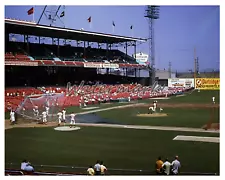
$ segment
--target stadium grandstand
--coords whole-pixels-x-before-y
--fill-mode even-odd
[[[134,47],[134,54],[136,54],[136,42],[145,42],[146,39],[126,37],[122,36],[85,31],[39,25],[25,21],[20,21],[8,19],[5,19],[5,56],[6,78],[6,86],[27,86],[50,85],[64,85],[69,81],[71,82],[76,77],[78,81],[80,76],[84,80],[100,80],[106,83],[102,78],[106,77],[107,80],[112,79],[118,79],[117,75],[109,77],[98,75],[98,69],[106,69],[106,75],[115,74],[121,74],[121,69],[125,78],[132,70],[134,73],[134,77],[138,77],[139,71],[146,67],[137,63],[134,57],[128,56],[127,51],[128,46]],[[125,53],[113,48],[122,44],[125,46]],[[41,39],[50,38],[53,42],[50,44],[41,43]],[[19,35],[23,37],[23,41],[17,41],[14,37],[15,35]],[[15,81],[14,78],[16,73],[20,78]],[[73,42],[77,44],[74,46],[66,42]],[[31,37],[35,37],[33,41],[30,41]],[[62,39],[64,43],[59,43]],[[101,48],[105,45],[105,49]],[[28,75],[28,72],[33,72]],[[95,48],[91,46],[98,46]]]
[[[43,93],[43,86],[52,88],[46,88],[45,91],[60,93],[65,93],[68,82],[73,85],[79,85],[82,81],[87,85],[93,85],[97,83],[102,84],[115,85],[117,89],[121,84],[126,84],[130,85],[130,89],[135,88],[134,84],[138,85],[149,86],[149,77],[140,77],[140,70],[148,68],[147,66],[136,63],[135,55],[133,57],[127,54],[128,46],[132,46],[136,55],[136,46],[138,42],[146,42],[146,39],[130,37],[79,30],[41,25],[32,22],[10,19],[5,19],[5,85],[6,89],[5,94],[5,108],[6,112],[10,107],[16,108],[26,96]],[[116,49],[120,45],[125,46],[125,53]],[[51,40],[50,44],[41,42],[41,40],[47,38]],[[16,34],[23,38],[21,42],[15,38]],[[78,105],[78,99],[72,105]],[[127,75],[134,73],[133,77]],[[101,69],[105,70],[105,73],[102,73]],[[169,95],[170,92],[163,92]],[[126,97],[130,96],[128,93]]]

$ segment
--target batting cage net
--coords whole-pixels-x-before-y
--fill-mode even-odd
[[[27,96],[24,100],[18,107],[16,110],[16,112],[20,119],[34,120],[42,122],[43,112],[46,112],[48,121],[55,121],[57,118],[57,113],[63,108],[65,100],[65,94],[60,94],[62,93],[56,94],[49,93],[47,94],[35,95]]]

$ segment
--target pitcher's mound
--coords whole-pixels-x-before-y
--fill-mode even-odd
[[[169,116],[165,113],[155,113],[151,114],[137,114],[138,117],[162,117]]]
[[[71,131],[78,130],[81,128],[76,126],[77,127],[71,127],[71,128],[68,126],[60,126],[55,128],[54,129],[54,130],[61,131]]]

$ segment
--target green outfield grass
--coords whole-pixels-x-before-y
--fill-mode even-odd
[[[148,170],[147,175],[154,170],[154,164],[156,159],[160,154],[163,158],[168,157],[171,161],[175,155],[179,155],[183,172],[203,172],[207,173],[212,172],[219,173],[219,144],[214,143],[210,143],[175,141],[171,140],[176,136],[181,135],[218,136],[218,134],[165,131],[147,130],[117,129],[113,128],[83,127],[79,131],[65,132],[54,131],[54,128],[14,128],[5,131],[5,158],[6,168],[12,167],[6,163],[20,163],[23,159],[27,159],[34,164],[76,166],[87,167],[94,164],[97,159],[103,160],[109,169],[115,168],[128,169],[137,169]],[[36,170],[55,171],[69,171],[84,172],[85,174],[86,169],[74,170],[76,169],[52,168],[46,168],[35,167]],[[118,172],[114,171],[109,171],[110,174],[117,174]],[[19,169],[19,165],[14,167]],[[123,174],[126,172],[120,172]]]
[[[220,91],[218,90],[213,90],[209,91],[205,90],[201,90],[199,93],[196,89],[193,93],[187,92],[183,94],[186,96],[182,96],[176,97],[177,96],[172,96],[171,99],[167,100],[161,100],[159,101],[167,102],[171,102],[188,103],[194,103],[198,104],[203,103],[209,104],[212,103],[212,97],[215,97],[216,103],[220,104]]]
[[[187,127],[191,127],[200,128],[210,120],[210,109],[202,109],[190,108],[186,109],[182,108],[164,108],[164,109],[163,113],[167,113],[169,115],[165,117],[139,117],[135,116],[139,113],[142,114],[146,114],[148,111],[147,106],[146,108],[136,107],[133,107],[129,108],[119,109],[115,109],[108,111],[97,112],[97,113],[100,117],[106,118],[112,120],[114,120],[123,124],[136,125],[143,125],[162,126],[166,126]],[[217,108],[216,110],[215,117],[213,122],[218,124],[219,120],[219,109]]]
[[[45,128],[16,128],[5,130],[5,158],[6,168],[20,168],[19,164],[23,159],[27,159],[34,164],[74,166],[83,167],[87,167],[94,164],[97,159],[103,160],[109,169],[141,169],[146,171],[139,172],[109,171],[109,174],[151,174],[154,170],[154,164],[156,159],[160,154],[163,158],[167,157],[171,160],[175,155],[179,155],[182,165],[182,172],[219,173],[219,144],[213,143],[178,141],[171,140],[177,135],[204,136],[219,136],[219,134],[185,132],[150,130],[121,129],[97,127],[82,127],[80,131],[64,132],[55,131],[53,128]],[[147,108],[135,107],[109,110],[108,111],[96,112],[99,116],[110,119],[123,124],[165,126],[188,127],[194,127],[199,128],[206,124],[210,118],[210,109],[190,108],[186,109],[182,108],[164,108],[164,113],[168,113],[167,117],[150,118],[136,117],[136,113],[147,113]],[[216,103],[219,103],[219,91],[202,91],[199,93],[196,91],[189,95],[187,92],[186,96],[178,97],[174,96],[167,100],[158,100],[159,104],[162,102],[171,104],[182,103],[205,104],[210,104],[214,95],[216,98]],[[35,167],[35,170],[71,172],[81,172],[86,173],[86,169]],[[66,113],[88,111],[77,107],[68,107]],[[101,104],[100,108],[125,105],[128,103],[114,103],[112,104]],[[138,100],[134,103],[152,103],[152,99],[146,100]],[[217,109],[214,122],[219,122],[219,109]],[[7,163],[17,163],[17,165],[11,165]],[[92,105],[87,107],[98,106],[99,105]]]

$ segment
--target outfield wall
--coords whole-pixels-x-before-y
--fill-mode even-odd
[[[181,87],[179,88],[186,87],[184,88],[190,87],[194,87],[195,89],[206,90],[220,90],[220,78],[195,78],[197,79],[191,78],[172,78],[168,79],[168,87],[174,88],[177,87]]]
[[[178,87],[176,88],[180,88],[185,87],[185,88],[190,87],[194,87],[194,79],[192,78],[169,78],[168,81],[168,87],[174,88]]]

